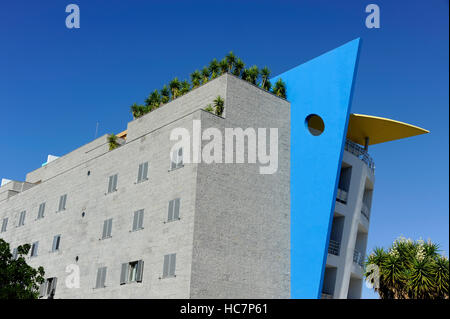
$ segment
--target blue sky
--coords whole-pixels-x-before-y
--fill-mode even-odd
[[[160,87],[174,77],[187,78],[190,72],[205,65],[214,57],[221,58],[231,49],[249,65],[269,66],[274,76],[357,37],[363,40],[351,112],[388,117],[430,129],[430,134],[373,146],[370,151],[376,163],[376,181],[371,218],[368,248],[388,245],[398,236],[430,238],[440,244],[448,257],[449,219],[448,195],[449,177],[449,92],[448,0],[416,1],[326,1],[322,0],[306,1],[94,1],[21,1],[2,1],[0,8],[0,124],[3,134],[0,144],[0,177],[23,180],[26,173],[40,166],[49,154],[62,155],[94,138],[96,125],[99,121],[99,134],[123,131],[131,117],[129,106],[134,102],[142,102],[151,90]],[[81,28],[69,30],[65,26],[65,6],[71,3],[79,4],[81,12]],[[370,3],[378,4],[381,11],[381,29],[365,28],[365,6]],[[370,298],[375,296],[365,288],[362,296]]]

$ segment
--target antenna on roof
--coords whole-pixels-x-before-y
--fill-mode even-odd
[[[97,138],[98,130],[99,122],[97,122],[96,125],[95,135],[94,139]]]

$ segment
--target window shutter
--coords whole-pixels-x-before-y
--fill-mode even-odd
[[[145,162],[143,165],[142,180],[146,180],[148,178],[147,174],[148,176],[148,162]]]
[[[57,279],[55,276],[51,282],[51,284],[50,295],[53,296],[55,294],[56,290]]]
[[[142,174],[143,168],[143,164],[140,164],[139,167],[138,172],[138,176],[137,180],[138,182],[142,181]]]
[[[163,277],[167,277],[169,274],[170,255],[165,255],[164,258],[163,273]]]
[[[126,280],[128,267],[128,263],[123,263],[121,267],[121,271],[120,282],[121,286],[123,284],[126,284]]]
[[[137,230],[138,219],[138,215],[139,211],[135,211],[134,214],[133,221],[133,225],[132,229],[133,231]]]
[[[117,190],[117,185],[118,175],[116,175],[118,174],[114,175],[113,180],[113,191]]]
[[[174,276],[175,275],[176,259],[176,254],[171,254],[170,257],[170,261],[169,274],[170,276]]]
[[[136,277],[136,282],[142,282],[143,274],[143,270],[144,264],[143,260],[139,260],[137,264]]]
[[[101,279],[101,287],[105,287],[106,278],[107,268],[108,267],[103,267],[103,269]]]
[[[171,159],[170,157],[171,162],[170,169],[172,170],[176,168],[176,164],[177,156],[176,151],[173,151],[171,154]]]
[[[107,228],[107,237],[111,237],[112,229],[112,223],[113,219],[109,219],[108,221]]]
[[[34,244],[33,242],[31,256],[37,256],[39,242],[35,242]]]
[[[112,180],[113,182],[112,178],[114,177],[110,176],[109,178],[108,185],[108,193],[111,193],[112,191]]]
[[[52,251],[55,251],[59,249],[60,239],[60,235],[55,235],[57,236],[54,236],[52,248]]]
[[[12,254],[13,261],[14,260],[16,260],[18,256],[18,249],[16,248],[14,248]]]
[[[143,228],[143,224],[144,210],[140,210],[138,213],[138,229],[142,229]]]
[[[174,202],[175,201],[171,200],[169,201],[168,214],[168,221],[172,221],[173,219]]]
[[[175,199],[174,209],[173,218],[175,220],[179,219],[180,202],[180,198],[176,198],[178,199]]]
[[[102,237],[103,239],[107,237],[108,225],[108,220],[105,220],[104,223],[103,228],[103,232]]]
[[[8,218],[4,218],[3,220],[1,232],[5,232],[7,228]]]
[[[41,298],[45,296],[46,295],[47,285],[47,281],[45,280],[41,285],[40,283],[39,294],[39,298]]]
[[[101,267],[99,268],[98,268],[96,280],[96,284],[95,288],[101,288],[101,282],[102,274],[102,270],[103,268]]]

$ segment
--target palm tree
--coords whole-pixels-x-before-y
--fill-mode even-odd
[[[180,95],[183,95],[189,92],[191,88],[189,82],[186,80],[184,80],[181,84]]]
[[[225,58],[221,60],[219,64],[220,70],[220,74],[224,74],[228,72],[228,64],[226,58]]]
[[[205,66],[202,70],[202,74],[201,72],[202,78],[202,84],[204,84],[208,82],[210,76],[210,72],[208,68],[206,67]]]
[[[272,85],[269,79],[267,79],[262,86],[262,88],[269,92],[270,92]]]
[[[239,77],[240,76],[242,71],[245,67],[245,65],[243,61],[239,58],[238,58],[234,65],[233,75],[234,73],[234,75]]]
[[[170,93],[169,89],[165,84],[161,90],[160,89],[161,97],[161,103],[164,104],[168,103],[170,99]]]
[[[286,93],[286,88],[285,84],[280,77],[275,84],[273,89],[273,93],[276,95],[285,99],[287,98]]]
[[[114,134],[110,134],[108,137],[108,143],[110,152],[112,150],[113,150],[119,146],[121,145],[117,142],[117,136]]]
[[[224,108],[224,101],[221,97],[220,95],[216,97],[217,98],[213,101],[214,103],[215,111],[216,115],[221,116],[223,112]]]
[[[368,279],[374,276],[373,269],[377,269],[379,273],[379,282],[378,286],[374,286],[374,290],[378,293],[381,299],[449,299],[449,294],[448,290],[449,282],[449,262],[447,258],[439,254],[438,246],[430,241],[426,243],[422,240],[414,241],[403,238],[398,238],[386,251],[382,248],[376,248],[369,256],[366,263],[366,270],[365,275]]]
[[[136,104],[138,103],[134,103],[130,108],[134,119],[135,119],[140,117],[146,113],[145,110],[146,110],[145,106],[141,105]]]
[[[180,88],[181,88],[181,84],[176,76],[171,82],[170,80],[169,87],[172,93],[172,100],[173,100],[178,97]]]
[[[216,58],[215,58],[210,62],[209,67],[209,71],[211,75],[211,79],[213,79],[217,77],[219,72],[220,68],[219,64]]]
[[[225,58],[228,68],[227,72],[231,72],[234,65],[236,61],[236,57],[231,50],[225,57]]]
[[[161,96],[158,90],[154,90],[145,101],[146,106],[148,107],[148,111],[151,111],[159,107],[161,103]]]
[[[242,78],[247,81],[251,83],[256,85],[259,75],[259,70],[257,66],[255,65],[245,70],[244,70],[242,74],[243,75]]]
[[[265,83],[267,82],[271,72],[270,73],[270,69],[266,66],[262,69],[261,70],[261,76],[262,82],[261,87],[267,90],[266,86],[265,88]]]
[[[200,86],[202,77],[199,71],[197,70],[196,70],[189,76],[191,77],[191,81],[193,88]]]

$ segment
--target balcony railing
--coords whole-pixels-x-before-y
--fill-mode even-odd
[[[365,203],[362,203],[361,212],[361,214],[365,217],[366,217],[367,220],[370,220],[370,211],[368,207]]]
[[[360,252],[356,250],[354,250],[353,258],[353,262],[357,264],[362,267],[364,266],[364,255]]]
[[[348,192],[342,189],[338,188],[337,190],[337,194],[336,199],[337,201],[342,203],[345,204],[347,203],[348,196]]]
[[[334,240],[330,240],[328,249],[328,253],[338,256],[339,256],[340,248],[340,242]]]
[[[370,168],[372,172],[374,172],[375,166],[374,162],[373,160],[365,149],[359,145],[347,139],[345,145],[345,150],[351,153],[357,157],[365,163]]]

